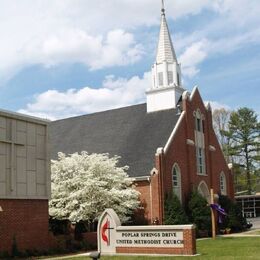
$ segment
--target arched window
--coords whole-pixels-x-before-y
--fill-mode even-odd
[[[201,181],[198,187],[198,191],[209,203],[210,201],[210,195],[209,190],[206,183],[203,181]]]
[[[182,201],[181,190],[181,175],[179,166],[176,164],[174,164],[172,171],[172,183],[173,191],[178,197],[180,201]]]
[[[226,195],[227,194],[226,181],[226,177],[224,173],[225,172],[221,172],[220,177],[220,191],[222,195]]]

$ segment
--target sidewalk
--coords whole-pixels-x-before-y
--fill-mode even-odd
[[[40,259],[47,260],[57,260],[70,259],[76,257],[74,258],[79,257],[80,257],[84,256],[89,257],[89,256],[91,252],[86,252],[88,253],[83,253],[75,254],[67,255],[56,257],[42,258]]]

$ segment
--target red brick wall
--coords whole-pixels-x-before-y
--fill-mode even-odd
[[[164,159],[165,169],[164,178],[165,180],[164,191],[169,192],[172,188],[172,168],[175,162],[177,163],[181,171],[182,187],[182,195],[184,202],[193,188],[196,189],[202,180],[207,184],[208,189],[213,188],[215,193],[220,193],[220,174],[222,171],[225,173],[227,182],[227,193],[232,199],[234,195],[232,187],[233,185],[232,175],[228,167],[214,132],[212,125],[212,117],[211,112],[206,109],[198,91],[195,92],[191,100],[183,100],[183,108],[185,112],[185,115],[167,152],[165,152]],[[195,142],[195,137],[194,133],[195,127],[195,119],[193,114],[198,108],[205,117],[204,124],[205,150],[206,176],[197,175],[196,160],[196,147],[186,143],[188,138]],[[209,147],[210,145],[215,147],[216,151],[210,151]]]
[[[139,181],[135,182],[136,188],[136,190],[140,192],[140,201],[144,211],[144,216],[150,225],[156,219],[161,220],[161,216],[162,212],[161,207],[160,185],[160,181],[159,177],[161,177],[157,171],[156,173],[152,174],[149,181],[148,180],[144,181]],[[138,210],[137,214],[143,214],[143,212]],[[157,223],[161,225],[161,222]]]
[[[48,231],[48,200],[29,200],[1,199],[0,204],[3,210],[0,214],[0,251],[10,251],[12,247],[13,241],[14,236],[15,236],[17,244],[19,251],[23,251],[29,249],[45,250],[49,248]]]
[[[165,185],[164,186],[164,193],[168,193],[172,191],[172,172],[173,166],[176,162],[179,167],[181,172],[182,190],[182,201],[185,201],[186,195],[190,193],[191,189],[191,180],[190,171],[193,170],[193,164],[194,159],[192,156],[194,148],[187,145],[186,142],[187,137],[186,128],[186,121],[185,123],[186,117],[180,124],[178,129],[176,133],[176,137],[171,144],[167,152],[165,152],[164,157],[165,168],[164,181]]]
[[[147,181],[139,181],[135,183],[136,187],[136,190],[140,192],[140,198],[141,206],[144,209],[139,211],[141,212],[137,212],[137,216],[139,214],[142,214],[142,211],[144,211],[144,216],[148,221],[150,224],[151,220],[151,199],[150,192],[151,194],[150,187],[150,183],[147,179]]]
[[[83,238],[87,243],[93,247],[97,248],[97,232],[87,232],[82,234]]]
[[[197,189],[201,181],[205,181],[209,190],[213,188],[215,193],[220,193],[220,173],[224,172],[227,183],[227,194],[230,198],[234,198],[233,181],[233,176],[227,165],[212,126],[212,116],[211,111],[206,109],[198,90],[195,90],[192,98],[184,99],[182,104],[183,110],[185,113],[183,120],[181,121],[173,139],[169,146],[168,150],[159,155],[155,155],[155,167],[159,173],[151,177],[152,193],[152,198],[150,198],[149,186],[148,182],[142,184],[140,188],[136,188],[142,193],[141,197],[141,201],[152,202],[152,212],[147,212],[148,219],[158,217],[161,224],[163,219],[163,200],[164,194],[172,191],[172,170],[174,163],[177,163],[181,172],[182,202],[186,202],[192,190]],[[196,156],[196,146],[187,144],[187,138],[195,142],[195,136],[194,132],[195,128],[195,118],[193,114],[198,108],[205,117],[203,121],[204,127],[205,149],[206,176],[198,175],[197,173]],[[209,146],[214,146],[216,151],[211,151]]]

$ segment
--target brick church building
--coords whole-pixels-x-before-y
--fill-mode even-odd
[[[205,105],[196,86],[190,93],[182,87],[181,68],[176,56],[167,24],[164,7],[162,7],[160,32],[156,60],[152,67],[152,85],[146,92],[147,98],[146,103],[61,120],[52,122],[50,126],[51,140],[51,157],[55,159],[59,151],[67,154],[84,151],[91,153],[108,153],[112,156],[117,155],[121,156],[120,165],[129,165],[128,175],[134,179],[137,190],[141,192],[140,199],[144,208],[146,218],[150,223],[158,218],[161,224],[163,220],[165,194],[173,191],[184,204],[191,192],[196,188],[205,198],[209,199],[210,189],[214,188],[214,193],[225,194],[233,198],[234,194],[233,187],[232,174],[225,160],[212,126],[212,112],[209,104]]]

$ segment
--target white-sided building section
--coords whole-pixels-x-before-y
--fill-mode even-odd
[[[260,195],[239,195],[241,196],[236,196],[235,198],[237,202],[241,207],[242,211],[244,217],[251,218],[260,217]]]

